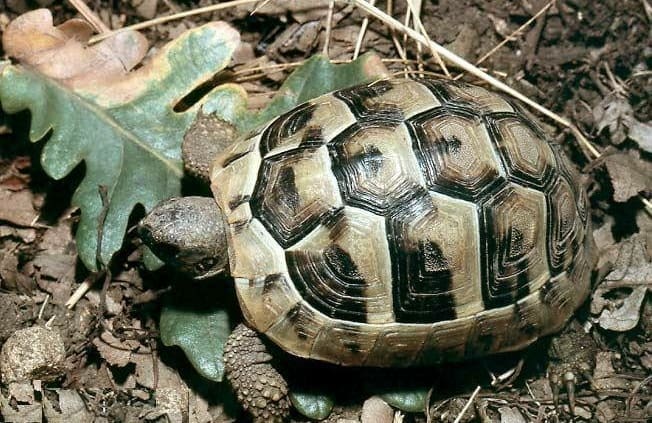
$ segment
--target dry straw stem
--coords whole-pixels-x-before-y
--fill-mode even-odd
[[[431,53],[438,63],[438,64],[443,71],[447,78],[452,78],[444,62],[441,58],[437,51],[434,47],[434,43],[428,35],[426,30],[421,21],[420,16],[420,9],[421,3],[419,3],[419,9],[416,8],[413,2],[415,0],[406,0],[410,11],[411,11],[412,19],[416,26],[419,30],[426,40],[426,44],[431,51]]]
[[[159,24],[187,17],[205,13],[209,13],[220,10],[258,2],[260,0],[236,0],[204,7],[170,15],[161,17],[129,26],[121,28],[117,30],[101,34],[91,38],[88,43],[91,44],[98,42],[122,32],[138,30],[150,27]]]
[[[466,412],[474,401],[476,396],[477,396],[481,388],[480,386],[477,386],[467,402],[454,421],[454,423],[459,423]]]
[[[497,88],[527,104],[531,107],[559,123],[571,129],[582,145],[595,157],[599,157],[600,154],[571,122],[530,99],[516,90],[481,70],[466,60],[433,41],[431,41],[432,48],[440,55],[452,63],[475,76],[486,81]],[[428,39],[421,34],[406,26],[387,14],[363,1],[359,0],[339,0],[353,3],[359,8],[380,20],[390,27],[403,32],[415,40],[424,44],[428,44]]]
[[[365,17],[362,22],[358,35],[356,42],[352,59],[356,60],[359,55],[366,30],[369,22],[369,18]],[[370,0],[370,5],[375,5],[375,0]]]
[[[329,55],[329,46],[331,37],[332,25],[334,6],[334,0],[330,0],[329,4],[326,23],[326,31],[324,44],[322,54],[328,57]]]
[[[70,2],[75,8],[89,23],[97,32],[102,33],[108,33],[112,30],[104,24],[104,23],[86,4],[83,0],[70,0]]]
[[[498,50],[508,42],[514,40],[518,37],[522,35],[524,29],[546,12],[555,2],[557,0],[550,0],[546,5],[541,8],[538,12],[522,25],[514,31],[502,41],[495,46],[488,52],[484,54],[481,58],[476,61],[475,66],[479,65],[490,57]],[[456,80],[462,77],[465,73],[461,73],[454,78]]]

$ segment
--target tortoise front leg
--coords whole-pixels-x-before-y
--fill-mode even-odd
[[[271,422],[280,422],[289,416],[290,403],[287,396],[288,392],[287,384],[284,378],[271,364],[272,357],[257,333],[243,324],[239,324],[234,330],[227,340],[224,351],[224,358],[226,375],[236,394],[239,402],[253,417],[254,423]]]

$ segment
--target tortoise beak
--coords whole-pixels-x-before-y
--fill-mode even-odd
[[[205,279],[219,274],[227,270],[228,258],[224,225],[221,218],[221,213],[213,198],[201,197],[181,197],[167,200],[156,206],[138,225],[137,232],[144,243],[151,249],[153,253],[167,264],[197,279]]]

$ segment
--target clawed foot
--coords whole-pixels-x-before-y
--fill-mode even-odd
[[[255,423],[272,422],[283,422],[289,415],[290,406],[287,383],[280,373],[271,364],[272,357],[268,352],[266,346],[259,337],[257,333],[243,324],[239,324],[234,330],[225,344],[224,357],[226,374],[236,394],[238,401],[246,411],[251,414]]]
[[[570,413],[575,416],[576,387],[582,379],[591,382],[591,372],[595,365],[595,358],[597,347],[593,339],[577,323],[573,322],[563,332],[552,339],[549,351],[550,362],[548,368],[548,375],[553,391],[553,399],[556,409],[559,404],[559,393],[565,388],[568,398]]]

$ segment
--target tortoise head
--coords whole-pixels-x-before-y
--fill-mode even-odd
[[[213,198],[203,197],[181,197],[167,200],[156,206],[138,225],[138,234],[147,246],[160,258],[168,264],[197,279],[204,279],[218,274],[226,270],[228,266],[228,253],[226,236],[222,213]]]

